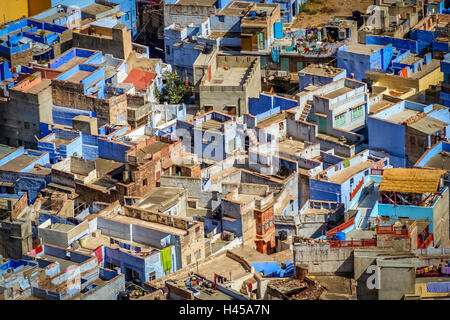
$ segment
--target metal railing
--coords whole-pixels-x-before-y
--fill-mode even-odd
[[[372,247],[377,246],[377,240],[375,239],[361,239],[359,240],[330,240],[330,248],[337,248],[356,247]]]

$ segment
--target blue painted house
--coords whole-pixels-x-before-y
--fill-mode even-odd
[[[395,167],[406,167],[408,162],[414,164],[417,159],[417,146],[415,134],[421,133],[425,136],[425,140],[420,139],[423,149],[419,156],[425,151],[425,148],[430,147],[436,142],[436,134],[446,129],[450,123],[449,113],[447,108],[436,107],[432,105],[425,105],[409,101],[402,100],[368,117],[368,124],[369,146],[370,150],[382,152],[389,156],[391,164]],[[418,113],[426,115],[422,117],[417,117]],[[445,134],[448,138],[449,130],[447,129]],[[409,123],[404,122],[409,120]]]
[[[5,40],[0,45],[0,55],[11,61],[15,55],[29,50],[33,47],[32,43],[34,42],[40,45],[40,49],[36,50],[38,47],[30,54],[30,58],[38,61],[43,60],[48,60],[54,58],[53,44],[60,42],[62,33],[68,29],[62,26],[46,23],[28,19],[24,19],[19,21],[9,24],[4,28],[0,30],[0,37]],[[15,66],[16,62],[11,64]]]
[[[389,158],[378,158],[369,154],[369,150],[366,150],[352,157],[341,161],[334,165],[329,167],[320,173],[316,177],[309,179],[310,191],[310,200],[330,201],[344,204],[346,210],[353,209],[359,201],[362,191],[369,180],[372,168],[377,167],[385,167],[389,166]]]
[[[29,204],[34,203],[40,190],[46,187],[50,180],[50,170],[48,169],[50,162],[50,158],[47,152],[26,149],[23,147],[14,148],[2,145],[4,152],[0,152],[0,182],[3,182],[3,185],[13,189],[16,194],[20,192],[26,192],[27,194]]]
[[[446,107],[450,107],[450,54],[446,54],[441,62],[441,71],[444,75],[444,81],[440,94],[440,98],[442,102],[442,104],[446,106]]]
[[[135,0],[108,0],[108,2],[120,5],[120,12],[124,13],[121,19],[121,24],[127,25],[127,30],[131,30],[132,35],[134,38],[137,34],[137,9]],[[97,0],[51,0],[51,6],[55,7],[59,5],[74,6],[78,6],[79,8],[83,8],[95,4]]]
[[[349,77],[352,77],[352,73],[354,75],[354,79],[360,81],[365,78],[365,72],[371,70],[385,71],[389,67],[393,54],[393,49],[391,44],[383,46],[377,45],[350,44],[340,47],[337,53],[338,68],[345,69]]]

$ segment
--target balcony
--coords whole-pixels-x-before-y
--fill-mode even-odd
[[[377,240],[375,239],[362,239],[358,240],[349,240],[345,241],[337,240],[330,240],[330,248],[339,248],[360,247],[376,247],[377,245]]]
[[[395,236],[397,238],[407,238],[409,237],[409,233],[408,229],[404,229],[396,230],[393,225],[387,226],[379,226],[378,224],[377,229],[377,234],[391,234]]]

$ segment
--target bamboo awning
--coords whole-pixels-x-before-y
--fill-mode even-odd
[[[384,170],[379,190],[383,191],[411,193],[418,193],[437,192],[438,190],[440,180],[442,175],[447,172],[443,170],[425,169],[393,168],[390,168]]]

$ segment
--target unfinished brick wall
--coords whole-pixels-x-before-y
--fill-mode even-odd
[[[125,215],[142,220],[168,226],[187,231],[187,232],[184,236],[180,236],[181,256],[182,260],[181,263],[183,268],[187,266],[205,260],[204,231],[204,226],[203,222],[195,221],[184,218],[153,212],[149,210],[146,210],[129,206],[125,206]],[[190,264],[187,263],[190,259]]]
[[[25,193],[14,205],[12,216],[13,219],[16,219],[23,210],[28,206],[28,202],[27,193]]]
[[[168,171],[173,165],[172,156],[181,157],[182,147],[180,141],[173,142],[173,141],[159,137],[154,136],[141,142],[133,148],[127,151],[127,172],[125,175],[124,182],[118,185],[118,189],[122,196],[143,196],[159,184],[160,178],[163,173]],[[137,164],[136,153],[143,148],[156,142],[158,140],[170,143],[169,145],[161,150],[148,156],[148,161],[142,164]]]
[[[83,85],[60,80],[53,80],[52,85],[53,103],[57,105],[66,106],[73,108],[84,110],[95,111],[98,119],[99,119],[112,124],[123,125],[127,125],[127,99],[125,94],[111,97],[108,99],[100,99],[93,96],[88,96],[84,95]]]
[[[120,195],[118,191],[113,189],[105,191],[98,189],[92,185],[88,185],[80,184],[76,183],[75,191],[79,196],[77,199],[79,203],[84,202],[89,205],[96,201],[110,203],[118,200],[123,201],[123,199]]]

